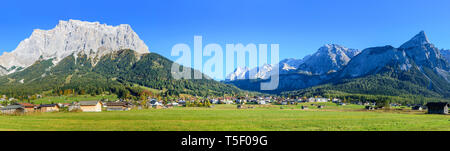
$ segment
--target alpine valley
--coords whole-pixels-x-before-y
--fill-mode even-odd
[[[171,74],[172,61],[155,53],[150,53],[148,47],[128,25],[111,26],[104,24],[74,20],[60,21],[55,28],[48,30],[34,30],[30,37],[22,41],[15,50],[0,56],[0,94],[18,98],[39,94],[58,95],[70,89],[71,93],[97,95],[107,93],[117,94],[119,98],[136,97],[146,90],[166,96],[207,96],[242,95],[255,94],[259,92],[285,96],[312,96],[335,97],[343,98],[348,97],[367,100],[383,99],[396,101],[415,100],[423,101],[448,100],[450,96],[450,51],[436,48],[428,39],[425,32],[421,32],[398,48],[391,46],[385,46],[369,48],[362,50],[348,48],[335,44],[328,44],[318,49],[316,53],[307,56],[302,59],[286,59],[276,64],[268,64],[258,68],[251,69],[240,67],[228,75],[224,82],[215,81],[203,74],[203,80],[175,80]],[[269,80],[274,68],[279,68],[280,74],[279,88],[272,91],[260,91],[260,83]],[[255,75],[249,75],[251,70],[257,71]],[[193,72],[201,72],[190,68]]]
[[[230,73],[226,82],[235,85],[241,89],[258,91],[260,87],[260,83],[267,81],[271,74],[271,70],[267,70],[267,67],[280,67],[280,76],[279,86],[276,90],[270,91],[261,91],[265,93],[281,94],[285,96],[310,96],[349,97],[357,99],[378,99],[382,98],[388,100],[413,100],[422,101],[427,99],[432,100],[442,100],[449,101],[450,95],[450,69],[449,50],[439,49],[430,42],[425,33],[422,31],[410,40],[402,45],[398,48],[391,46],[385,46],[369,48],[362,50],[350,49],[336,44],[326,45],[320,48],[317,52],[302,59],[290,59],[284,60],[275,65],[267,65],[253,69],[248,69],[243,67],[237,68],[235,73]],[[249,70],[259,70],[256,75],[249,75]],[[262,77],[258,75],[266,75]]]
[[[171,75],[171,69],[173,62],[162,56],[155,53],[150,53],[146,45],[131,28],[129,25],[110,26],[96,22],[89,22],[74,20],[61,21],[53,30],[35,30],[28,39],[23,40],[15,50],[9,53],[4,53],[0,58],[0,81],[0,94],[5,94],[11,97],[19,98],[23,96],[46,93],[57,95],[67,90],[73,91],[71,93],[97,95],[105,93],[115,93],[121,98],[135,96],[145,90],[155,91],[164,95],[176,95],[207,96],[211,95],[222,96],[226,93],[237,94],[243,91],[234,86],[211,80],[205,75],[203,80],[175,80]],[[193,74],[198,71],[191,69]]]

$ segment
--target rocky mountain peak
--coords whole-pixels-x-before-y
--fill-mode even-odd
[[[402,48],[406,49],[408,48],[420,46],[428,44],[430,44],[430,42],[426,35],[424,31],[422,31],[420,32],[411,39],[399,47]]]
[[[70,55],[85,54],[90,57],[100,57],[106,54],[123,49],[130,49],[134,50],[138,53],[148,53],[149,51],[147,46],[131,28],[129,25],[124,25],[112,26],[95,22],[90,22],[75,20],[70,20],[68,21],[59,21],[59,24],[55,28],[48,30],[35,29],[31,36],[21,42],[16,49],[9,53],[4,53],[0,58],[0,65],[8,69],[14,66],[23,67],[28,67],[40,59],[54,59],[55,63]]]
[[[304,72],[310,72],[308,73],[319,75],[337,71],[339,70],[348,63],[351,59],[352,58],[360,53],[360,51],[356,49],[353,49],[347,48],[343,46],[335,44],[327,44],[320,48],[319,48],[317,52],[307,59],[303,61],[305,62],[298,68],[299,71]]]

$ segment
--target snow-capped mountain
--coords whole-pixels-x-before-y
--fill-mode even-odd
[[[247,76],[248,78],[248,73],[249,69],[246,67],[239,67],[237,68],[236,68],[234,72],[229,74],[228,76],[227,74],[227,79],[233,80],[242,79],[246,79]]]
[[[311,56],[309,55],[308,55],[302,59],[295,59],[293,58],[285,59],[281,61],[280,61],[279,65],[280,69],[280,73],[288,73],[294,71],[303,63],[304,63],[304,60],[309,58]]]
[[[304,62],[299,68],[298,70],[301,72],[308,73],[315,75],[320,75],[339,71],[343,66],[347,65],[347,64],[351,59],[352,58],[360,53],[360,51],[356,49],[351,49],[335,44],[328,44],[324,46],[318,49],[319,50],[306,60]]]
[[[298,67],[299,65],[303,63],[303,59],[295,59],[291,58],[289,59],[285,59],[281,61],[277,64],[264,64],[263,66],[250,69],[247,67],[239,67],[233,72],[227,75],[226,81],[230,81],[246,79],[265,79],[269,78],[273,73],[274,75],[274,68],[277,67],[279,68],[279,74],[284,74],[295,71]],[[249,74],[252,73],[257,73],[253,75]]]
[[[339,70],[349,62],[351,58],[352,58],[360,53],[360,51],[356,49],[351,49],[335,44],[328,44],[318,49],[318,51],[312,55],[305,56],[303,59],[295,59],[291,58],[282,60],[277,64],[267,64],[260,67],[245,71],[241,69],[236,71],[239,73],[232,73],[228,76],[227,80],[231,81],[236,80],[235,75],[243,75],[242,79],[249,79],[247,78],[258,79],[266,79],[270,77],[270,75],[274,74],[272,69],[275,67],[279,67],[279,74],[286,74],[295,72],[314,75],[320,75],[328,73],[335,72]],[[249,75],[250,71],[257,71],[255,76]],[[241,73],[243,72],[249,72],[247,73]]]
[[[138,53],[148,53],[149,51],[147,46],[131,28],[129,25],[124,24],[117,26],[111,26],[97,22],[88,22],[76,20],[71,20],[67,21],[60,21],[56,27],[50,30],[44,30],[36,29],[29,38],[26,39],[21,42],[16,49],[9,53],[5,52],[0,58],[0,65],[7,69],[14,67],[20,67],[27,68],[38,60],[54,59],[55,64],[70,55],[76,56],[81,53],[86,55],[91,58],[100,57],[106,54],[123,49],[130,49],[134,50]]]
[[[429,93],[427,91],[432,91],[442,96],[450,96],[450,63],[444,59],[447,52],[442,51],[442,53],[429,41],[424,32],[421,32],[398,48],[387,46],[368,48],[361,51],[350,49],[336,45],[327,45],[319,49],[319,51],[304,60],[302,64],[298,67],[297,71],[286,74],[280,74],[279,87],[275,90],[269,92],[272,93],[278,93],[297,90],[329,83],[342,84],[349,82],[349,84],[340,88],[360,88],[359,84],[366,88],[364,93],[388,93],[391,91],[380,91],[383,87],[382,83],[388,81],[390,89],[404,89],[397,91],[416,93]],[[231,81],[229,82],[243,89],[257,91],[259,91],[259,84],[265,80],[254,81],[242,80],[240,81]],[[417,91],[412,91],[404,85],[414,86]],[[313,72],[299,72],[305,69]],[[337,72],[328,72],[333,69]],[[371,87],[366,87],[368,83]]]

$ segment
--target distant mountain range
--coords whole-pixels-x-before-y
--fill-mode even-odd
[[[328,44],[318,49],[316,53],[307,56],[302,59],[285,59],[274,65],[267,64],[261,67],[250,69],[246,67],[238,67],[234,72],[229,74],[226,80],[230,81],[248,79],[266,79],[270,77],[270,75],[274,74],[272,70],[275,67],[279,67],[280,74],[296,73],[301,73],[311,75],[320,75],[335,72],[339,70],[344,66],[355,56],[362,51],[355,49],[351,49],[335,44]],[[255,75],[249,75],[250,70],[257,71]]]
[[[82,94],[100,94],[106,92],[115,93],[122,97],[135,96],[145,89],[165,95],[220,96],[227,94],[248,94],[245,90],[287,95],[335,95],[360,94],[416,97],[420,96],[432,98],[450,98],[450,50],[438,49],[428,39],[425,32],[421,32],[398,48],[387,46],[368,48],[363,50],[351,49],[335,44],[328,44],[318,49],[318,51],[301,59],[285,59],[276,64],[267,64],[258,68],[249,69],[245,67],[240,67],[228,75],[226,81],[222,82],[215,81],[204,75],[202,80],[176,80],[171,75],[171,67],[173,62],[164,57],[154,53],[150,53],[146,45],[128,25],[111,26],[103,24],[73,20],[60,22],[53,30],[35,30],[31,36],[20,43],[14,51],[0,55],[0,94],[7,94],[13,96],[22,96],[40,93],[59,93],[65,90],[70,90]],[[279,68],[280,78],[278,89],[271,91],[260,91],[260,83],[269,80],[275,68]],[[253,71],[257,71],[255,75],[248,75]],[[191,68],[192,74],[197,71]]]
[[[171,75],[171,69],[173,62],[164,57],[154,53],[150,53],[146,45],[128,25],[111,26],[103,24],[73,20],[60,22],[53,30],[35,30],[31,37],[22,41],[16,49],[10,53],[6,53],[0,57],[0,80],[0,94],[7,94],[14,96],[30,95],[44,92],[51,93],[67,90],[72,90],[78,93],[95,94],[100,94],[104,92],[110,92],[118,94],[123,97],[135,95],[144,89],[152,89],[166,95],[175,95],[184,94],[194,96],[223,96],[224,93],[237,94],[244,92],[234,86],[208,79],[209,77],[205,75],[203,80],[175,80]],[[200,71],[191,69],[193,74]]]
[[[349,49],[338,45],[326,45],[320,49],[314,54],[298,61],[300,65],[291,67],[290,72],[285,72],[280,74],[280,81],[279,88],[273,91],[264,91],[268,93],[281,93],[288,94],[290,90],[294,94],[305,93],[308,91],[322,89],[316,93],[326,93],[332,91],[337,91],[344,93],[354,93],[388,95],[405,95],[409,94],[430,96],[435,97],[450,97],[450,67],[448,57],[448,50],[438,50],[429,40],[423,31],[398,48],[387,46],[368,48],[361,51],[353,49]],[[260,83],[268,80],[261,78],[256,80],[252,80],[247,77],[244,79],[230,79],[226,81],[243,89],[258,91]]]

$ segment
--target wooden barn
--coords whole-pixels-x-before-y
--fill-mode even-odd
[[[79,103],[80,109],[84,112],[100,112],[102,111],[102,107],[103,105],[101,101],[80,101]]]
[[[450,105],[449,103],[445,102],[430,102],[426,104],[426,105],[428,109],[428,114],[448,114],[448,109]]]
[[[38,106],[38,111],[43,112],[58,112],[60,108],[57,104],[42,104]]]
[[[127,104],[123,102],[108,102],[106,103],[107,109],[105,110],[110,111],[127,111],[128,109]]]
[[[29,103],[17,103],[23,107],[25,112],[34,112],[35,110],[36,105]]]
[[[2,108],[0,108],[0,112],[3,114],[17,114],[24,113],[25,111],[25,109],[20,105],[10,105]]]

